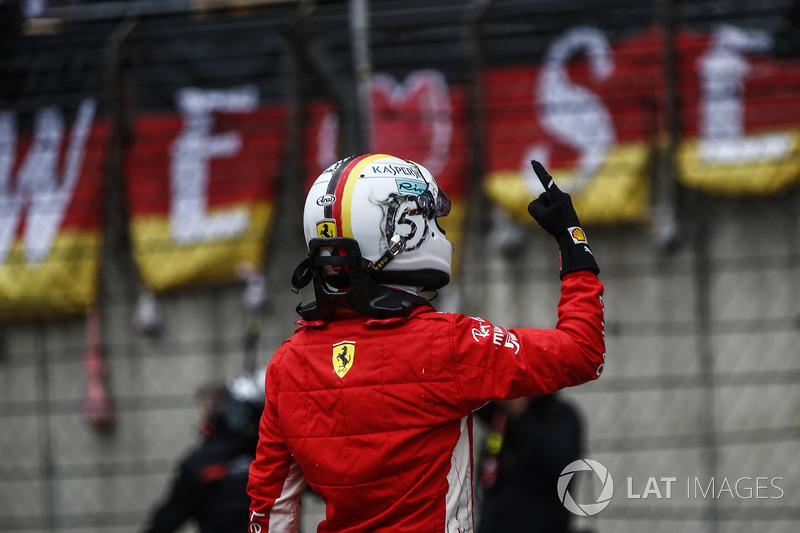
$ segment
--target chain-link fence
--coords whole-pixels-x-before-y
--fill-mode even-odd
[[[305,253],[300,215],[306,189],[323,168],[347,152],[384,151],[419,161],[431,169],[454,203],[446,230],[457,247],[455,279],[434,302],[439,308],[482,316],[507,327],[554,327],[559,290],[555,245],[527,218],[526,205],[538,192],[526,161],[540,158],[573,197],[601,268],[605,288],[607,363],[602,379],[563,394],[584,415],[586,456],[606,465],[615,483],[609,507],[576,524],[587,531],[794,532],[800,522],[800,473],[795,465],[800,443],[800,207],[800,35],[797,3],[790,0],[650,1],[372,1],[365,19],[347,2],[52,2],[26,20],[10,2],[3,6],[0,69],[0,311],[0,529],[7,531],[138,531],[166,489],[178,458],[195,443],[197,415],[193,397],[198,386],[255,364],[261,368],[294,327],[294,307],[312,295],[289,293],[289,276]],[[594,503],[597,486],[584,477],[574,500]],[[319,517],[307,511],[306,527]]]

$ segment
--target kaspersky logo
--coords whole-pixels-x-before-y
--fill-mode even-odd
[[[557,487],[559,499],[568,511],[580,516],[591,516],[599,513],[608,506],[613,495],[613,480],[607,469],[599,462],[589,459],[580,459],[568,464],[561,473],[558,480]],[[568,489],[573,475],[579,471],[593,471],[598,477],[602,484],[602,489],[594,503],[577,503]]]

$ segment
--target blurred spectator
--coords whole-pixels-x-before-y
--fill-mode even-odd
[[[182,459],[165,500],[155,509],[145,530],[148,533],[166,533],[175,531],[188,521],[194,521],[201,533],[223,533],[247,531],[250,499],[246,492],[249,466],[255,455],[258,424],[264,401],[263,372],[260,379],[248,374],[233,375],[225,384],[208,384],[199,388],[195,396],[201,417],[200,424],[202,442]]]
[[[511,533],[534,532],[563,533],[570,531],[572,514],[558,501],[557,482],[562,469],[582,455],[582,423],[577,410],[554,394],[490,403],[478,412],[478,416],[489,424],[489,432],[481,464],[479,484],[484,493],[478,533]]]

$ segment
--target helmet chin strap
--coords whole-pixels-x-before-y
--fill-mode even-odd
[[[406,247],[407,238],[396,233],[389,241],[389,246],[387,250],[378,260],[371,262],[368,266],[369,270],[377,271],[381,270],[398,255],[404,251]]]
[[[396,257],[401,253],[405,251],[407,238],[396,233],[389,241],[389,248],[376,262],[369,262],[368,269],[372,271],[378,271],[384,268]],[[398,291],[402,291],[410,294],[417,295],[421,294],[423,288],[420,286],[382,283],[381,286]]]

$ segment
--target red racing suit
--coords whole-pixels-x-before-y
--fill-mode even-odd
[[[603,369],[605,356],[602,285],[593,273],[582,271],[567,274],[562,281],[556,329],[515,328],[507,330],[480,318],[419,308],[409,318],[376,320],[353,314],[327,322],[305,323],[277,350],[267,368],[265,409],[262,416],[256,460],[251,464],[248,491],[251,498],[250,533],[295,532],[299,529],[300,494],[307,484],[326,502],[326,520],[320,524],[318,532],[467,532],[472,531],[472,412],[489,401],[548,393],[597,378]]]

